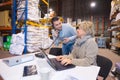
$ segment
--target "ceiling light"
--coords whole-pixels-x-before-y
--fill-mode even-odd
[[[96,3],[95,2],[91,2],[90,6],[93,7],[97,6],[96,5]]]
[[[51,7],[49,10],[50,12],[54,10],[52,9]]]

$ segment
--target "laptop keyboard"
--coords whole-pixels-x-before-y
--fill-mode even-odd
[[[63,65],[58,61],[54,58],[50,59],[51,63],[53,64],[57,71],[58,70],[63,70],[75,67],[75,65],[70,64],[66,66]]]
[[[63,66],[61,63],[54,58],[50,59],[51,63],[55,66],[59,67]]]

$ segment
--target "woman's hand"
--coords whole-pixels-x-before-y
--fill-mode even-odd
[[[57,61],[61,61],[66,58],[63,56],[57,56],[56,59]]]
[[[64,58],[61,62],[61,64],[65,66],[69,64],[72,64],[72,60],[68,58]]]

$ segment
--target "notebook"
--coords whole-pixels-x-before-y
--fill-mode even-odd
[[[54,58],[49,58],[45,52],[46,51],[42,50],[43,54],[45,57],[45,58],[50,66],[55,70],[58,71],[64,70],[68,69],[73,68],[76,66],[72,64],[70,64],[66,66],[63,65],[58,61]]]

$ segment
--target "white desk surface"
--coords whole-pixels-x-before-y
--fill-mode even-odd
[[[40,77],[39,71],[41,67],[49,67],[52,71],[50,75],[51,75],[50,78],[50,80],[96,80],[96,78],[98,74],[100,67],[94,66],[84,67],[80,67],[76,66],[76,67],[71,69],[60,71],[56,71],[52,69],[46,61],[45,59],[36,58],[35,56],[34,60],[24,63],[10,67],[3,62],[1,58],[0,61],[0,74],[3,78],[5,80],[41,80]],[[36,65],[37,67],[38,74],[33,76],[23,77],[23,72],[24,66],[26,66],[27,65]],[[71,79],[66,78],[68,77],[71,77]],[[54,57],[50,55],[49,55],[49,57]],[[33,54],[28,54],[31,55],[35,55]],[[76,78],[77,79],[72,79],[72,78]]]

